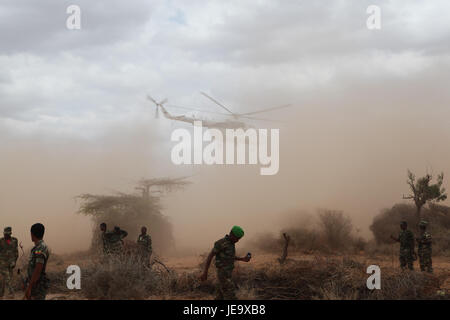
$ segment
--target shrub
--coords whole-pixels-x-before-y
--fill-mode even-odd
[[[112,257],[99,263],[91,265],[90,267],[83,270],[82,292],[85,297],[89,299],[121,300],[124,299],[144,299],[149,297],[153,293],[157,292],[158,286],[161,282],[161,274],[154,270],[148,268],[139,263],[136,258],[128,256],[119,256],[117,257]]]
[[[358,253],[364,249],[366,245],[366,241],[360,237],[356,237],[352,234],[353,226],[350,218],[344,215],[342,211],[328,210],[319,210],[315,217],[298,213],[299,217],[290,221],[290,226],[282,229],[280,233],[277,237],[270,233],[262,233],[252,239],[251,244],[260,250],[273,253],[281,253],[284,244],[283,233],[288,234],[291,239],[289,249],[290,250],[309,254],[315,252],[329,253],[344,252],[354,252]]]
[[[348,217],[344,216],[343,212],[339,211],[326,210],[322,210],[318,212],[319,222],[319,226],[323,236],[325,240],[326,245],[333,250],[336,250],[344,248],[348,246],[352,239],[351,233],[353,229],[351,219]]]

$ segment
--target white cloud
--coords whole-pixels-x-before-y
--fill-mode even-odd
[[[80,32],[65,30],[65,7],[70,1],[18,1],[6,0],[0,6],[0,13],[4,18],[1,23],[0,40],[5,44],[0,50],[0,116],[18,122],[34,122],[33,129],[63,127],[65,131],[77,134],[80,122],[85,121],[100,131],[108,120],[133,119],[127,116],[151,111],[145,101],[145,94],[149,92],[161,98],[167,96],[175,103],[213,107],[197,95],[200,90],[209,91],[235,110],[247,110],[287,102],[298,102],[305,96],[348,88],[348,82],[371,85],[376,81],[381,83],[433,70],[439,79],[446,78],[448,63],[441,69],[433,68],[434,64],[448,61],[450,29],[448,20],[442,18],[442,13],[450,7],[445,0],[425,3],[421,1],[401,2],[379,1],[383,14],[383,29],[375,32],[365,29],[366,8],[372,1],[331,1],[325,5],[310,1],[232,1],[123,1],[76,1],[82,10],[83,28]]]

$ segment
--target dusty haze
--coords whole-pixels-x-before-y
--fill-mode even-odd
[[[29,10],[16,10],[16,1],[5,1],[0,7],[10,13],[0,29],[0,163],[0,200],[1,226],[12,225],[14,235],[30,247],[29,230],[32,223],[40,221],[47,226],[46,241],[58,253],[88,249],[92,226],[89,218],[76,214],[78,207],[75,196],[85,193],[133,192],[134,183],[140,178],[191,175],[193,184],[164,198],[164,213],[172,219],[179,252],[191,247],[201,253],[235,224],[243,226],[248,237],[263,231],[277,232],[286,222],[285,216],[294,210],[313,211],[317,208],[341,209],[349,215],[364,237],[370,238],[368,227],[373,217],[382,209],[401,201],[402,195],[407,192],[406,171],[410,169],[418,174],[429,172],[450,174],[450,117],[448,84],[450,80],[449,20],[441,21],[442,13],[450,10],[447,1],[437,1],[430,4],[412,0],[409,7],[382,0],[383,29],[373,33],[365,27],[367,1],[351,1],[322,8],[309,2],[285,1],[281,7],[264,1],[252,3],[212,1],[207,5],[200,1],[167,3],[160,0],[148,5],[110,1],[108,7],[79,1],[85,17],[89,18],[77,34],[65,29],[65,3],[27,1]],[[219,111],[199,95],[198,91],[206,91],[237,112],[251,111],[291,102],[294,108],[263,115],[286,121],[282,124],[255,123],[260,127],[280,127],[280,170],[276,176],[259,176],[259,166],[174,166],[170,160],[170,134],[175,128],[188,126],[153,117],[154,109],[145,99],[146,92],[161,98],[167,97],[175,104]],[[18,30],[28,30],[23,37],[10,38]],[[37,21],[26,19],[30,13]]]
[[[356,226],[362,229],[363,236],[369,236],[368,225],[379,210],[401,201],[402,194],[408,191],[405,181],[407,167],[422,173],[427,169],[449,171],[450,150],[440,143],[448,133],[443,116],[430,115],[425,112],[415,118],[406,116],[394,118],[393,112],[358,113],[351,105],[341,106],[342,115],[331,117],[327,106],[317,105],[313,107],[299,107],[290,123],[281,128],[280,171],[276,176],[259,176],[259,166],[193,166],[177,167],[170,163],[170,131],[160,127],[156,121],[144,115],[133,128],[111,128],[102,136],[92,141],[25,135],[8,137],[8,142],[2,144],[2,162],[0,177],[3,182],[0,187],[2,223],[13,226],[15,234],[25,243],[29,242],[28,230],[32,222],[41,221],[48,227],[47,240],[57,252],[87,249],[90,242],[91,225],[89,218],[75,214],[79,204],[73,197],[84,192],[102,194],[118,191],[133,192],[134,182],[143,177],[194,175],[191,180],[193,184],[164,198],[165,214],[171,217],[175,230],[175,236],[179,246],[208,247],[214,239],[223,235],[234,224],[243,225],[248,236],[264,230],[278,231],[284,224],[283,213],[296,209],[312,211],[316,208],[333,208],[343,210],[351,216]],[[350,91],[346,97],[353,101]],[[154,133],[159,130],[167,134]]]

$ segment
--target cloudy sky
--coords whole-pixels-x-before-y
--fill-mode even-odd
[[[0,6],[0,145],[2,152],[0,179],[9,182],[0,188],[0,210],[12,223],[27,222],[25,217],[58,219],[58,226],[86,229],[86,218],[73,217],[77,207],[72,197],[83,192],[107,192],[132,188],[132,181],[143,176],[162,176],[187,173],[170,164],[170,132],[175,124],[153,118],[154,110],[144,97],[148,92],[159,99],[166,98],[173,104],[217,111],[199,92],[208,92],[239,113],[291,102],[294,107],[273,116],[291,120],[281,134],[280,175],[261,181],[254,170],[244,173],[248,183],[234,189],[232,177],[242,177],[241,169],[208,168],[200,172],[195,184],[185,195],[175,196],[175,204],[167,203],[167,211],[177,222],[193,224],[210,219],[216,228],[207,235],[213,239],[222,225],[235,224],[223,217],[227,212],[246,210],[250,221],[264,210],[271,211],[329,206],[342,209],[355,217],[356,223],[364,229],[376,213],[398,201],[405,189],[404,182],[407,167],[423,173],[427,170],[450,172],[450,154],[448,150],[450,115],[450,22],[445,13],[450,11],[448,0],[371,1],[359,0],[308,1],[294,0],[202,1],[198,0],[176,1],[2,0]],[[67,7],[73,3],[81,7],[81,30],[66,29]],[[378,5],[381,9],[381,30],[367,30],[368,5]],[[212,184],[225,197],[223,202],[207,192]],[[178,229],[180,237],[189,238],[189,232]],[[82,236],[75,238],[84,246],[89,242]],[[241,199],[232,206],[229,197]],[[218,214],[211,217],[210,210],[217,210]]]

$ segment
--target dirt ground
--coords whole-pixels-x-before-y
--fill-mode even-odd
[[[47,267],[48,273],[59,274],[61,279],[58,284],[58,290],[50,290],[47,299],[56,300],[79,299],[85,299],[80,291],[72,291],[64,288],[64,280],[70,275],[65,275],[66,268],[70,265],[76,265],[80,266],[83,280],[83,269],[93,264],[90,256],[81,253],[62,256],[56,255],[49,262]],[[368,257],[362,254],[358,255],[344,256],[324,256],[328,259],[334,259],[338,260],[347,259],[357,262],[362,268],[366,268],[370,265],[378,265],[381,269],[381,280],[383,284],[383,276],[395,274],[399,268],[399,263],[397,257],[385,256]],[[200,265],[203,259],[200,255],[193,256],[162,258],[163,263],[170,269],[174,271],[178,274],[189,274],[196,277],[200,275]],[[269,254],[262,254],[255,253],[250,263],[246,263],[238,262],[235,270],[235,274],[246,274],[244,272],[255,271],[272,266],[278,266],[277,255]],[[440,289],[450,294],[450,259],[446,257],[433,257],[433,263],[434,275],[439,279]],[[213,295],[202,292],[193,292],[189,294],[178,295],[175,293],[168,295],[152,295],[147,299],[213,299]],[[317,255],[310,255],[294,254],[289,256],[288,261],[292,263],[304,261],[313,261],[317,259]],[[23,295],[21,291],[17,290],[13,297],[8,295],[5,299],[22,299]],[[243,299],[251,299],[252,295],[245,292],[238,292]],[[214,270],[210,270],[210,278],[211,284],[215,282]],[[16,283],[20,283],[19,275],[15,274],[15,279]],[[415,270],[420,269],[417,260],[415,263]]]

